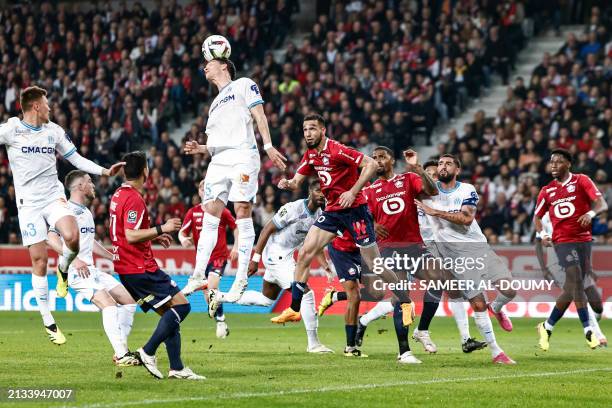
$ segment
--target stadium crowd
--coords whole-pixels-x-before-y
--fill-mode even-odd
[[[50,91],[54,120],[64,127],[82,154],[104,165],[116,161],[124,151],[145,146],[148,150],[151,170],[145,193],[154,223],[185,214],[188,207],[199,202],[196,184],[204,177],[209,157],[185,155],[169,135],[189,115],[197,116],[183,140],[197,139],[204,144],[207,110],[214,94],[200,72],[202,40],[213,32],[226,36],[232,44],[232,60],[261,86],[273,142],[289,158],[289,175],[294,172],[304,150],[300,119],[312,109],[323,113],[328,121],[328,135],[369,155],[376,144],[388,145],[398,153],[415,142],[419,134],[429,143],[433,127],[458,115],[490,85],[493,74],[508,84],[517,53],[546,18],[558,25],[558,16],[544,12],[551,2],[488,1],[371,1],[331,2],[329,7],[323,6],[309,35],[298,45],[287,43],[283,59],[277,61],[270,49],[283,45],[298,1],[256,1],[194,2],[182,7],[166,0],[149,13],[140,3],[80,11],[77,6],[17,5],[0,16],[0,95],[5,95],[0,110],[1,122],[19,113],[19,90],[36,82]],[[468,175],[484,195],[478,217],[492,242],[525,242],[531,237],[530,222],[535,190],[547,177],[542,175],[546,150],[552,146],[548,134],[570,147],[592,143],[580,160],[593,176],[610,177],[609,137],[611,115],[609,86],[601,78],[610,79],[609,28],[602,25],[603,16],[590,25],[585,37],[570,39],[558,55],[547,57],[528,84],[517,80],[497,118],[476,117],[474,123],[438,150],[460,153]],[[262,169],[255,213],[256,227],[264,225],[280,205],[294,198],[290,193],[277,191],[275,185],[282,176],[262,154]],[[5,150],[0,152],[0,242],[19,243],[16,202]],[[108,202],[119,181],[102,177],[96,182],[98,197],[92,204],[99,239],[107,242]],[[569,100],[571,119],[562,120]],[[68,170],[68,164],[61,163],[60,176]]]

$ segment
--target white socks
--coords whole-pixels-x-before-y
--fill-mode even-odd
[[[131,331],[133,325],[134,315],[136,310],[137,304],[128,304],[124,305],[117,305],[118,313],[118,321],[122,340],[124,343],[126,348],[128,348],[128,337]]]
[[[218,234],[218,230],[220,222],[220,218],[214,216],[206,212],[203,217],[202,224],[202,228],[196,254],[196,263],[194,272],[194,276],[200,276],[204,279],[204,274],[210,259],[211,254],[217,242]]]
[[[461,337],[462,344],[464,343],[471,337],[469,329],[469,324],[467,311],[465,302],[461,301],[456,301],[450,300],[448,303],[449,307],[451,310]]]
[[[123,357],[128,351],[126,344],[123,342],[122,335],[119,323],[118,306],[108,306],[102,310],[103,326],[107,336],[113,348],[116,357]]]
[[[58,265],[60,269],[63,273],[67,273],[69,267],[72,262],[76,257],[78,253],[73,251],[67,247],[65,243],[63,243],[63,250],[61,258],[60,256],[58,261]]]
[[[33,289],[40,313],[42,317],[44,326],[49,326],[55,323],[55,321],[51,314],[49,309],[48,296],[49,296],[47,276],[42,277],[32,273],[31,278],[32,285]]]
[[[588,308],[589,314],[589,326],[592,327],[594,333],[597,338],[600,339],[605,338],[605,336],[601,330],[601,329],[598,323],[596,314],[593,311],[590,307]]]
[[[393,312],[394,308],[393,304],[388,301],[381,301],[376,304],[372,309],[365,314],[359,318],[360,323],[365,326],[378,319],[388,314],[389,313]]]
[[[496,298],[490,304],[491,308],[495,313],[499,313],[501,311],[502,307],[508,303],[513,299],[508,297],[507,297],[501,293],[498,293]]]
[[[481,334],[487,343],[491,351],[493,357],[495,357],[503,351],[496,342],[495,334],[494,334],[491,321],[487,310],[483,312],[474,312],[473,316],[476,324]]]
[[[255,232],[252,218],[244,218],[236,220],[236,224],[238,229],[238,264],[235,282],[239,282],[241,280],[247,279],[248,266],[251,259],[251,254],[255,238]]]
[[[244,292],[240,299],[235,303],[248,306],[271,306],[273,303],[275,301],[264,296],[261,292],[250,290]]]
[[[317,333],[318,327],[318,319],[315,307],[315,301],[314,292],[311,290],[305,294],[302,299],[300,309],[301,316],[306,330],[307,335],[308,347],[313,347],[320,344]]]

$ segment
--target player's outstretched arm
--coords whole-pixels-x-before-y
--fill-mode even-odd
[[[112,253],[105,248],[99,241],[95,240],[94,239],[93,252],[93,253],[101,257],[112,261],[113,257]]]
[[[476,206],[470,205],[463,205],[458,213],[451,213],[439,210],[433,208],[428,206],[416,198],[414,201],[416,206],[423,211],[428,215],[440,218],[455,224],[469,226],[475,218],[476,210]]]
[[[263,104],[258,104],[250,109],[250,111],[257,124],[258,129],[264,143],[263,147],[266,153],[276,167],[285,171],[287,159],[272,145],[270,133],[266,116],[264,111]]]
[[[433,196],[438,195],[439,192],[435,182],[424,170],[418,161],[418,156],[417,152],[411,149],[409,149],[403,152],[404,157],[407,164],[408,170],[420,176],[422,182],[423,188],[423,193],[428,196]]]
[[[284,178],[280,180],[278,184],[278,188],[286,190],[295,191],[299,189],[301,185],[304,181],[306,177],[302,174],[296,173],[292,179],[288,180]]]
[[[181,227],[181,220],[177,218],[171,218],[163,224],[143,230],[126,228],[125,233],[126,239],[129,244],[133,244],[143,242],[150,241],[178,231]],[[165,239],[161,244],[165,246],[167,239]]]
[[[68,156],[65,156],[66,160],[67,160],[78,169],[86,172],[90,174],[98,175],[113,176],[117,174],[122,169],[126,162],[120,162],[113,165],[108,169],[105,168],[82,156],[78,153],[74,152]]]
[[[191,155],[200,154],[204,154],[208,153],[208,150],[206,145],[200,145],[197,141],[193,140],[189,141],[187,141],[184,146],[184,150],[185,154]]]
[[[253,250],[253,255],[248,268],[248,276],[250,276],[257,272],[258,266],[261,259],[261,254],[266,245],[268,241],[270,236],[278,230],[273,221],[269,221],[264,227],[260,233],[258,240]]]
[[[339,198],[338,203],[344,208],[349,208],[353,203],[357,195],[365,185],[375,175],[377,167],[376,161],[370,157],[364,155],[362,160],[359,165],[361,171],[360,176],[351,189],[341,194]]]

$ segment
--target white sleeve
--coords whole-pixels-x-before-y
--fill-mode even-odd
[[[9,144],[11,141],[11,136],[14,134],[15,122],[14,118],[10,118],[7,122],[0,124],[0,145]]]
[[[55,124],[56,149],[65,159],[67,159],[76,153],[77,149],[72,142],[69,137],[61,127]]]
[[[468,205],[476,207],[479,201],[479,197],[476,191],[474,186],[470,185],[470,188],[465,189],[465,193],[462,198],[462,202],[461,206]]]
[[[541,220],[542,222],[542,234],[540,235],[547,236],[552,236],[553,232],[553,228],[548,211]]]
[[[265,103],[264,102],[259,89],[255,82],[248,78],[241,78],[242,85],[241,89],[243,93],[244,99],[247,107],[250,109],[257,105]]]
[[[90,160],[83,157],[78,153],[77,153],[75,148],[75,151],[64,157],[72,164],[80,170],[84,171],[90,174],[101,175],[104,169],[103,167],[95,163]]]
[[[302,203],[300,202],[292,202],[286,204],[280,208],[278,212],[273,216],[272,221],[275,226],[276,226],[277,230],[281,230],[294,222],[299,218],[300,214],[297,210]]]

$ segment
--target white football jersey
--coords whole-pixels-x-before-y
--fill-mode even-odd
[[[434,233],[434,220],[432,220],[432,217],[426,214],[422,210],[417,208],[417,212],[420,232],[422,238],[424,242],[429,242],[435,240]],[[432,207],[432,203],[430,199],[425,199],[421,201],[427,206]]]
[[[95,225],[92,213],[88,208],[72,201],[68,201],[68,206],[70,210],[74,215],[76,219],[80,235],[79,238],[79,245],[80,249],[77,257],[91,267],[94,265],[93,254],[93,249],[95,237]],[[58,232],[52,226],[49,230]]]
[[[476,206],[479,200],[479,197],[473,185],[467,183],[457,182],[454,189],[447,191],[442,188],[440,182],[437,183],[439,195],[430,197],[432,208],[450,213],[458,213],[464,205]],[[437,217],[429,217],[433,222],[433,231],[436,242],[487,242],[486,239],[475,219],[469,226],[455,224]]]
[[[313,214],[307,207],[308,201],[306,198],[292,202],[290,202],[281,207],[272,220],[278,231],[270,236],[262,255],[263,260],[265,265],[273,265],[293,256],[295,250],[301,247],[309,230],[321,214],[321,209],[317,209]]]
[[[10,166],[13,176],[17,201],[17,205],[36,206],[44,204],[65,196],[63,184],[57,178],[56,151],[67,158],[76,153],[76,148],[67,136],[64,130],[58,125],[52,122],[47,123],[37,128],[23,122],[18,117],[12,117],[5,123],[0,125],[0,144],[6,145]]]
[[[256,83],[248,78],[240,78],[231,82],[221,89],[211,104],[209,111],[209,116],[206,127],[207,141],[207,147],[213,156],[221,151],[229,149],[242,150],[257,149],[253,125],[253,120],[250,109],[255,106],[264,102]]]

